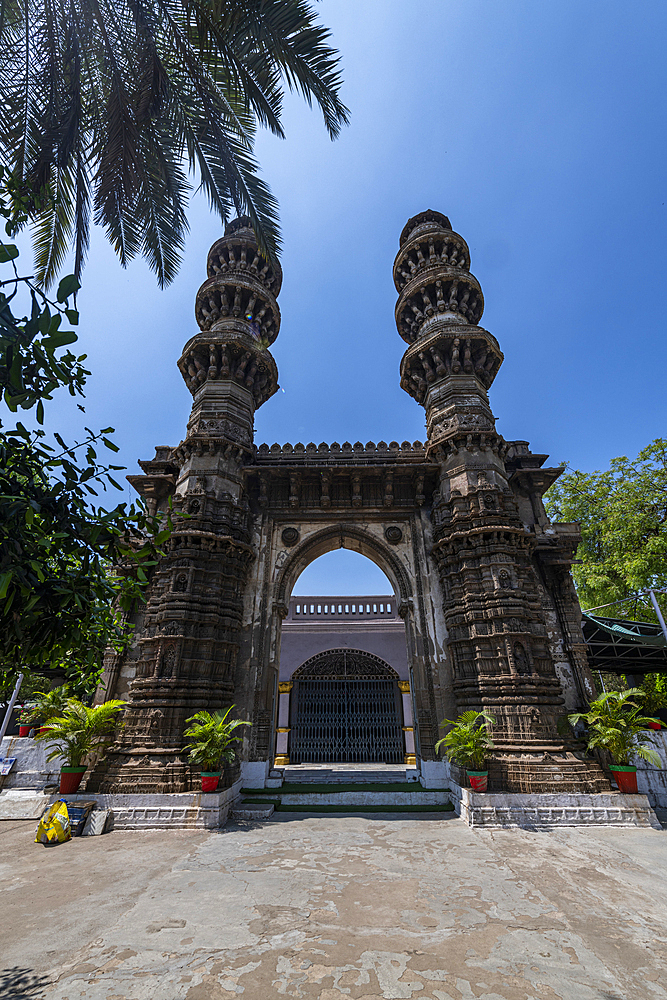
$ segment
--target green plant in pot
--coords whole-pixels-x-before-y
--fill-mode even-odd
[[[241,736],[233,735],[238,726],[248,726],[252,723],[238,719],[227,719],[234,706],[233,705],[225,711],[220,710],[215,712],[201,711],[185,721],[191,724],[183,734],[190,739],[183,748],[188,751],[190,762],[199,766],[202,780],[202,792],[214,792],[217,788],[221,774],[221,765],[223,761],[230,762],[234,760],[236,749],[234,744],[242,740]]]
[[[608,691],[590,703],[588,712],[568,714],[568,721],[573,726],[582,721],[588,727],[587,746],[590,751],[599,748],[609,751],[613,761],[610,767],[621,792],[638,793],[636,767],[630,763],[633,754],[661,768],[661,760],[653,745],[656,740],[648,724],[658,721],[643,714],[641,703],[645,696],[641,689],[633,688],[625,691]]]
[[[69,702],[70,694],[67,685],[63,684],[54,688],[48,692],[40,691],[35,692],[33,703],[26,712],[25,723],[37,728],[47,729],[51,720],[62,716]],[[21,724],[24,724],[22,713]]]
[[[483,792],[487,791],[488,773],[486,765],[487,752],[495,746],[490,737],[488,727],[496,722],[495,717],[483,711],[477,712],[472,710],[463,713],[455,720],[442,720],[441,727],[447,726],[451,727],[444,737],[436,743],[435,749],[438,753],[443,746],[448,760],[466,769],[471,787],[474,791]]]
[[[33,727],[32,718],[32,714],[33,710],[31,706],[23,706],[17,716],[17,720],[19,727],[19,737],[27,737]]]
[[[77,791],[88,764],[87,759],[91,754],[103,754],[113,741],[114,731],[118,725],[118,714],[124,707],[126,703],[120,700],[111,700],[90,708],[77,699],[70,698],[64,711],[61,716],[50,719],[48,729],[38,734],[36,739],[47,742],[52,749],[46,760],[63,757],[67,763],[61,768],[60,785],[60,793],[71,794]]]

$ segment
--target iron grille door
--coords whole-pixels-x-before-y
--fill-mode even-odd
[[[396,682],[390,679],[360,679],[308,678],[295,683],[296,717],[291,734],[290,758],[294,763],[317,762],[340,762],[353,763],[370,762],[403,763],[403,736],[399,713]]]

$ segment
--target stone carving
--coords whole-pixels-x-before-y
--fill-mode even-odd
[[[401,542],[403,535],[403,533],[400,527],[392,524],[385,529],[385,537],[390,544],[395,545]]]
[[[357,680],[377,678],[386,678],[398,681],[398,675],[395,670],[380,658],[372,654],[360,650],[344,648],[331,650],[317,654],[306,661],[294,671],[293,680],[297,681],[311,677],[338,679],[353,678]]]
[[[281,534],[281,539],[286,546],[290,547],[297,543],[300,537],[298,529],[292,526],[285,527]]]
[[[172,643],[166,647],[158,664],[158,677],[171,677],[174,671],[176,656],[176,646]]]

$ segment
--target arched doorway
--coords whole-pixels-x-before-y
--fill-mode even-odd
[[[356,763],[370,762],[403,763],[404,754],[399,677],[395,670],[377,656],[357,649],[330,649],[311,657],[294,672],[291,711],[291,762],[296,763],[314,763],[333,762]]]

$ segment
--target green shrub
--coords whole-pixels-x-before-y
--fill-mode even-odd
[[[495,746],[490,737],[487,725],[495,723],[495,718],[484,712],[467,711],[461,714],[456,721],[450,720],[442,720],[441,727],[448,725],[452,727],[435,746],[436,753],[443,747],[449,761],[467,769],[481,771],[485,769],[486,752]]]

